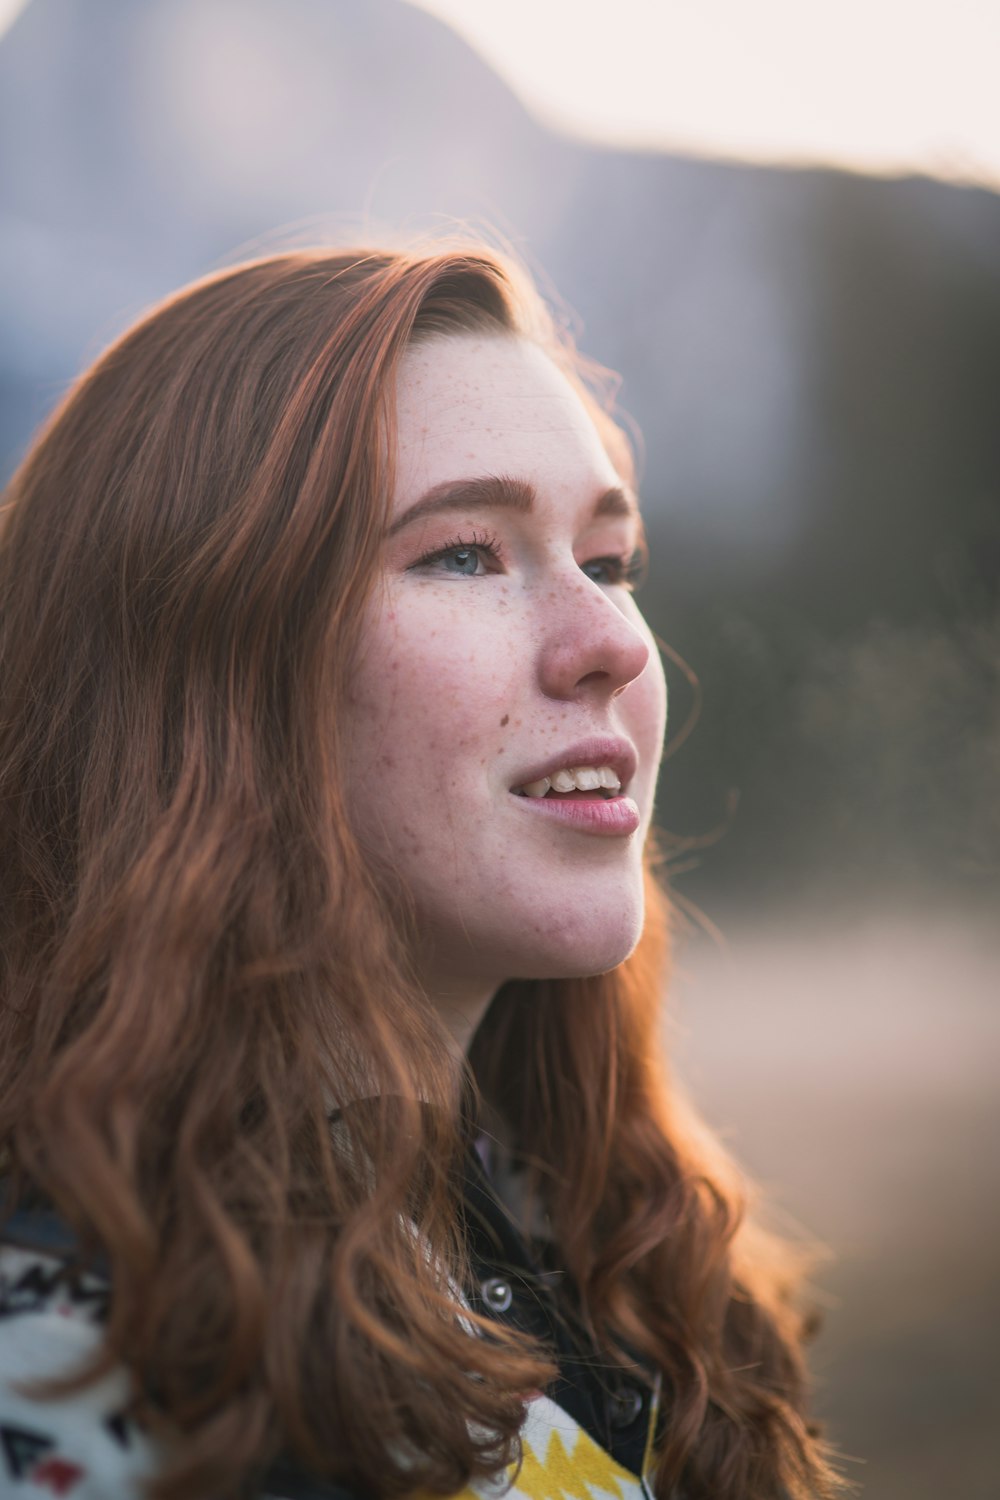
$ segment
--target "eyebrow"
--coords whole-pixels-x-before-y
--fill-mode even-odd
[[[475,477],[443,482],[431,488],[407,510],[392,522],[387,533],[390,537],[417,521],[438,513],[472,509],[507,509],[523,514],[533,511],[537,497],[534,487],[526,480],[501,475]],[[592,512],[592,520],[608,516],[639,519],[639,508],[634,493],[622,486],[611,486],[599,497]]]

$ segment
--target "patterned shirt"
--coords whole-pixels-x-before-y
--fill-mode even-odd
[[[99,1346],[111,1288],[101,1275],[73,1270],[71,1236],[54,1214],[18,1214],[5,1229],[0,1249],[0,1500],[141,1500],[143,1479],[155,1474],[162,1458],[150,1437],[125,1415],[130,1383],[121,1369],[69,1397],[40,1399],[17,1388],[25,1383],[64,1374],[81,1365]],[[649,1472],[658,1417],[655,1384],[637,1363],[635,1377],[625,1375],[601,1355],[558,1292],[562,1272],[545,1264],[543,1239],[528,1247],[484,1167],[481,1151],[470,1150],[464,1175],[464,1220],[473,1274],[466,1301],[479,1313],[533,1333],[555,1351],[560,1373],[550,1386],[530,1399],[521,1433],[523,1456],[520,1468],[468,1486],[458,1500],[650,1500]],[[356,1500],[348,1489],[306,1474],[290,1459],[273,1467],[259,1500]]]

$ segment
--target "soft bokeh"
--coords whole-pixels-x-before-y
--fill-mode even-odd
[[[996,106],[995,62],[1000,35],[1000,12],[987,0],[840,0],[837,5],[804,5],[798,0],[700,0],[696,3],[617,0],[613,12],[600,0],[411,0],[449,23],[492,63],[533,112],[554,128],[602,144],[785,164],[841,166],[879,173],[922,172],[949,180],[1000,185],[1000,113]]]
[[[461,37],[423,10],[389,0],[30,0],[0,40],[0,467],[5,477],[74,372],[155,298],[243,252],[467,220],[495,225],[579,314],[584,349],[624,374],[621,400],[644,432],[643,490],[655,560],[644,603],[655,628],[698,679],[670,661],[674,738],[659,804],[680,909],[688,914],[667,1021],[682,1077],[783,1215],[826,1243],[831,1259],[817,1275],[828,1323],[815,1351],[820,1406],[871,1500],[994,1500],[999,1491],[997,1063],[1000,931],[1000,197],[918,176],[888,180],[617,149],[550,131]],[[636,39],[605,10],[607,67],[625,69]],[[696,702],[701,720],[682,744],[676,737]]]

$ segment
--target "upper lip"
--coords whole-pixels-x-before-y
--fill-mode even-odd
[[[609,737],[590,737],[554,753],[544,760],[526,768],[512,784],[511,791],[550,776],[560,769],[565,768],[608,766],[616,772],[623,790],[635,774],[637,763],[636,749],[628,740]]]

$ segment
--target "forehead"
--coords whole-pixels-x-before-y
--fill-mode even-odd
[[[620,479],[579,394],[541,347],[517,337],[461,335],[438,338],[410,349],[403,358],[397,384],[396,472],[395,503],[403,506],[437,482],[473,474],[503,473],[530,479],[541,494],[600,492]]]

